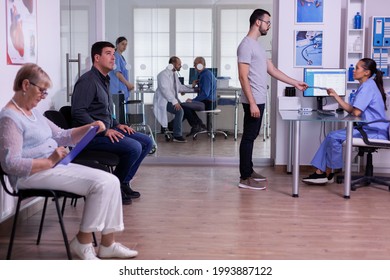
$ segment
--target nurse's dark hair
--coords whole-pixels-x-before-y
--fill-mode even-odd
[[[118,44],[119,44],[123,41],[127,41],[127,39],[125,37],[121,36],[117,38],[116,41],[115,45],[118,46]]]
[[[106,47],[115,48],[115,47],[111,42],[105,41],[101,41],[94,43],[91,48],[91,56],[92,62],[93,64],[95,60],[94,56],[97,55],[102,55],[102,49]]]
[[[370,79],[372,76],[377,86],[380,91],[385,105],[385,109],[387,110],[386,101],[386,94],[383,85],[383,74],[379,69],[378,71],[376,61],[370,58],[363,58],[360,60],[363,64],[362,67],[366,70],[370,71]]]

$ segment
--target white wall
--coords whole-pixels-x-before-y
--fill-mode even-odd
[[[51,77],[53,84],[53,88],[49,90],[49,97],[40,103],[38,108],[43,111],[49,108],[51,101],[51,96],[57,95],[60,90],[60,51],[60,9],[59,0],[38,0],[37,5],[37,64],[41,66]],[[20,69],[20,65],[7,65],[6,56],[5,52],[1,52],[0,61],[0,68],[1,70],[0,79],[1,90],[0,109],[13,97],[13,81],[17,71]],[[0,191],[0,222],[11,213],[13,206],[12,199],[8,196],[4,196],[2,188]],[[0,6],[0,20],[1,24],[0,33],[0,50],[6,50],[6,31],[5,26],[6,18],[5,1]]]
[[[59,91],[60,79],[60,35],[59,0],[39,0],[37,3],[37,64],[41,66],[50,76],[54,85],[49,91],[49,97],[39,105],[40,110],[44,110],[50,106],[50,96],[54,95]],[[7,65],[6,56],[4,51],[0,57],[0,69],[1,67],[0,83],[2,86],[2,96],[0,100],[0,107],[2,108],[9,100],[13,95],[12,87],[13,85],[13,81],[17,71],[20,69],[20,65]],[[0,37],[5,39],[0,40],[0,49],[6,50],[6,30],[3,24],[3,28],[0,28]],[[4,23],[6,22],[5,13],[5,2],[0,7],[0,22]]]
[[[295,1],[282,1],[284,5],[279,5],[278,19],[278,26],[272,26],[277,29],[277,33],[278,41],[276,51],[277,67],[286,74],[296,79],[303,80],[303,68],[294,68],[294,35],[296,30],[323,30],[323,67],[330,67],[336,68],[340,66],[340,55],[341,11],[341,1],[336,1],[330,5],[324,5],[324,24],[295,24]],[[277,82],[276,92],[272,92],[272,100],[274,116],[276,120],[276,126],[273,131],[273,137],[276,149],[275,152],[275,165],[285,165],[287,161],[288,131],[288,122],[282,121],[279,114],[276,105],[277,96],[284,96],[284,90],[287,84],[281,82]],[[320,135],[321,130],[318,123],[305,123],[303,122],[301,126],[301,147],[306,147],[300,151],[301,165],[309,165],[311,159],[320,144],[320,138],[312,135]],[[297,90],[297,96],[301,97],[302,107],[315,107],[316,98],[302,98],[302,92]]]

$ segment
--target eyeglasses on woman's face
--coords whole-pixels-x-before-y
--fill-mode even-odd
[[[30,81],[29,82],[30,84],[38,88],[42,96],[45,97],[49,94],[48,93],[46,89],[42,88],[34,83]]]

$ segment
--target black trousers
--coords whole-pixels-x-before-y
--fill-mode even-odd
[[[243,103],[244,116],[243,131],[242,137],[239,150],[240,155],[240,167],[239,165],[240,173],[240,179],[246,179],[252,175],[253,169],[253,161],[252,161],[254,141],[256,139],[260,132],[262,120],[265,104],[257,104],[260,111],[260,118],[251,117],[249,104]]]

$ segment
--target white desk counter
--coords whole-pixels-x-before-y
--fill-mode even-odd
[[[300,138],[300,125],[302,121],[317,122],[346,122],[347,126],[346,130],[347,134],[345,149],[345,164],[344,169],[345,173],[344,182],[344,198],[349,199],[350,197],[351,172],[352,142],[352,137],[353,123],[365,121],[359,117],[343,114],[335,114],[334,116],[322,115],[319,114],[315,111],[310,112],[290,111],[279,111],[279,112],[283,121],[292,121],[294,124],[293,155],[293,176],[292,197],[299,197],[299,170]]]

